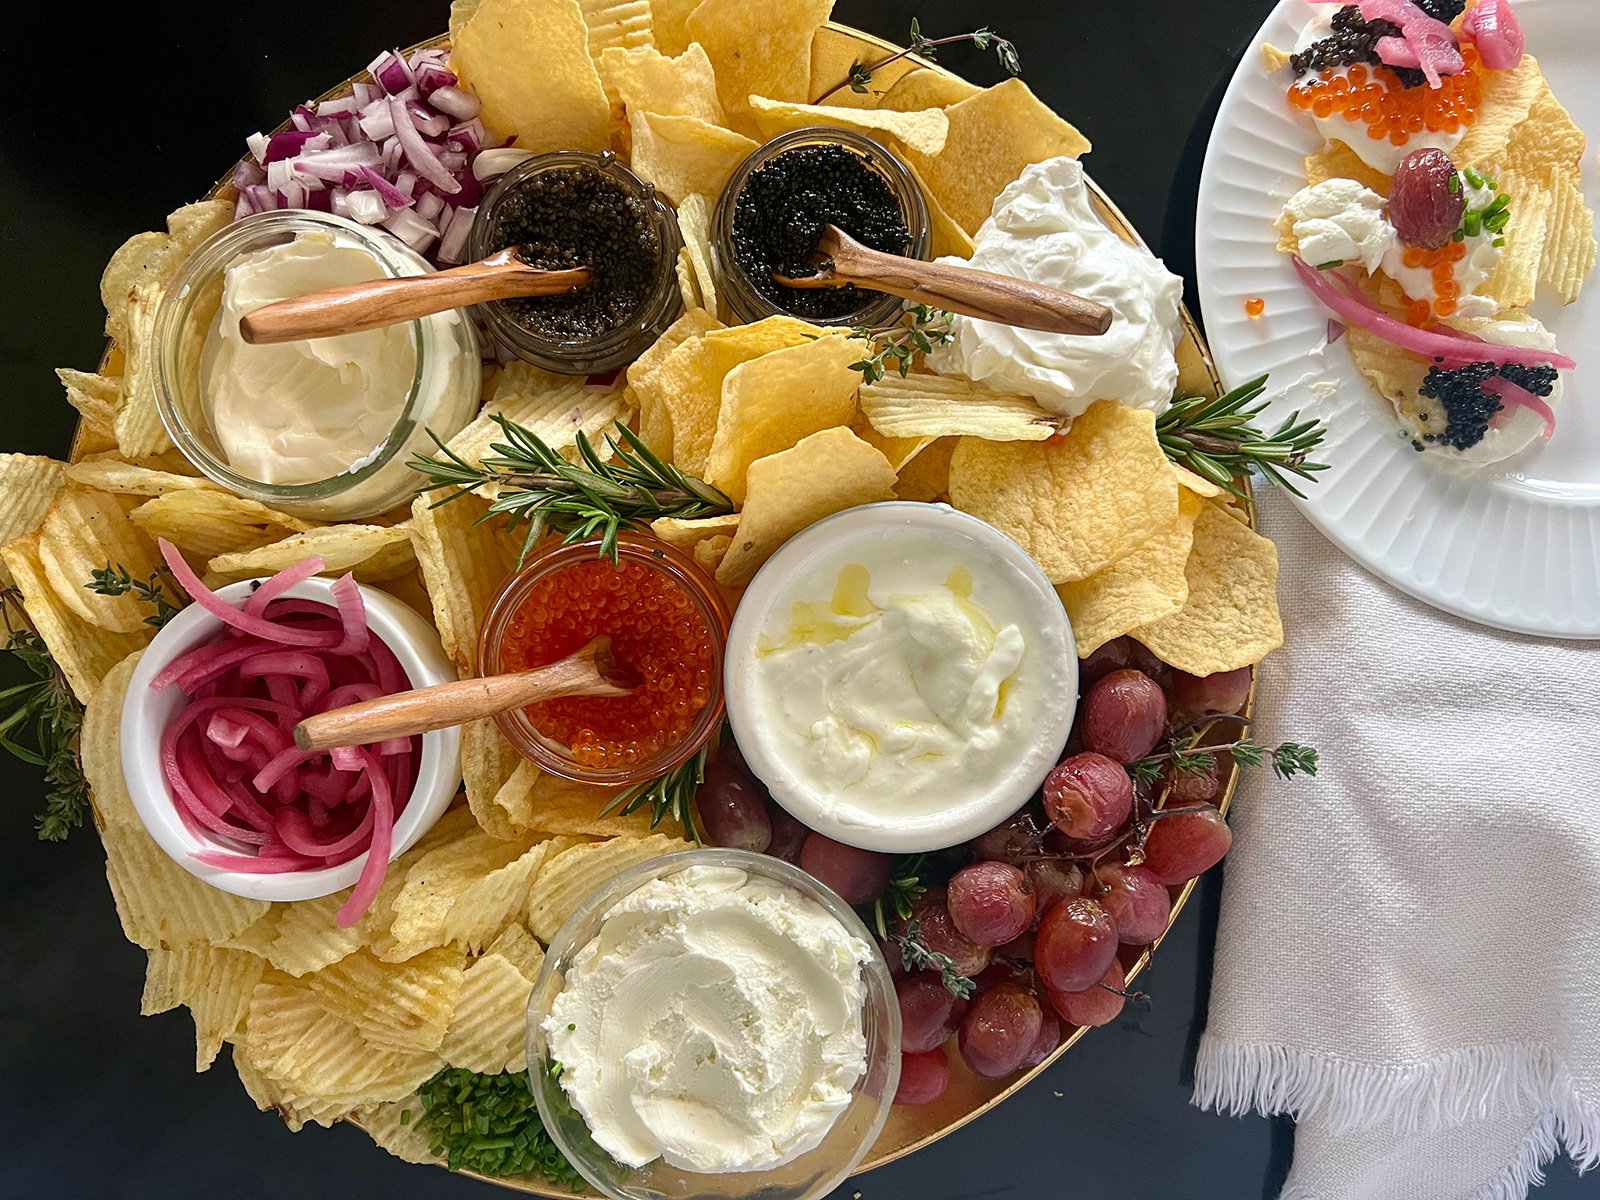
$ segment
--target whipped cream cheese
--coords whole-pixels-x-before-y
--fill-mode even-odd
[[[1395,247],[1398,236],[1386,216],[1387,199],[1354,180],[1336,176],[1300,190],[1286,202],[1285,211],[1292,224],[1292,231],[1299,244],[1299,256],[1310,265],[1321,268],[1329,264],[1358,261],[1370,273],[1378,266]]]
[[[1076,417],[1098,399],[1114,399],[1130,406],[1162,410],[1172,397],[1178,374],[1174,355],[1183,283],[1146,249],[1127,243],[1104,224],[1093,210],[1080,162],[1060,156],[1031,165],[996,198],[991,215],[979,228],[973,258],[940,260],[1031,280],[1099,301],[1115,314],[1109,330],[1099,337],[1045,333],[958,316],[953,320],[953,337],[926,357],[929,365],[939,373],[964,375],[1001,391],[1028,395],[1053,412]]]
[[[257,307],[327,288],[383,278],[386,272],[369,251],[339,236],[304,231],[292,241],[242,255],[225,271],[221,306],[201,352],[200,383],[212,432],[233,471],[266,484],[308,484],[359,469],[377,453],[404,412],[416,372],[417,356],[410,322],[357,333],[271,345],[252,345],[242,340],[240,318]]]
[[[866,1068],[863,967],[873,952],[824,908],[791,888],[727,867],[695,866],[645,884],[607,910],[599,936],[578,951],[543,1026],[552,1056],[562,1065],[561,1084],[600,1147],[622,1164],[636,1168],[659,1158],[678,1169],[706,1173],[766,1170],[786,1163],[819,1145],[850,1102],[851,1090]]]

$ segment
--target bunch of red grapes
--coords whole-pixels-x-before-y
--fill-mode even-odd
[[[937,1100],[949,1083],[950,1067],[944,1044],[952,1038],[970,1070],[994,1079],[1038,1065],[1059,1046],[1065,1027],[1102,1025],[1117,1017],[1126,999],[1120,948],[1147,946],[1166,931],[1176,890],[1218,862],[1231,845],[1231,831],[1215,805],[1232,766],[1224,752],[1203,770],[1178,771],[1168,763],[1154,783],[1140,790],[1125,767],[1155,753],[1175,728],[1207,715],[1239,713],[1252,682],[1249,668],[1199,678],[1172,669],[1131,638],[1108,643],[1081,663],[1079,712],[1063,758],[1031,801],[1001,825],[961,846],[919,857],[920,891],[880,945],[896,980],[902,1020],[902,1072],[895,1103],[917,1105]],[[849,846],[810,830],[772,801],[729,742],[709,766],[695,798],[702,828],[710,843],[771,854],[800,866],[853,905],[871,906],[885,896],[896,873],[896,857]]]

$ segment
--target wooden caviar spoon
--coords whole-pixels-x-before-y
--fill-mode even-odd
[[[852,284],[983,320],[1047,332],[1092,336],[1102,335],[1109,329],[1114,313],[1106,305],[1060,290],[1025,280],[967,267],[934,263],[873,250],[858,242],[832,224],[827,226],[811,260],[820,268],[815,276],[792,277],[773,272],[774,281],[794,288],[825,288]]]
[[[294,727],[293,737],[300,750],[317,751],[346,746],[363,745],[451,727],[535,703],[566,696],[620,696],[630,694],[639,685],[612,658],[609,638],[601,635],[563,660],[527,671],[457,681],[388,695],[307,717]]]
[[[593,274],[588,267],[548,271],[531,265],[518,256],[523,246],[511,246],[471,264],[421,275],[387,278],[326,289],[262,306],[240,318],[240,333],[246,343],[271,344],[365,331],[485,301],[562,293],[588,285]]]

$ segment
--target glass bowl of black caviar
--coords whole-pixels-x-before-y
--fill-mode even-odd
[[[923,260],[929,256],[931,239],[926,201],[908,169],[878,142],[848,130],[812,126],[779,136],[756,150],[736,169],[721,192],[713,220],[713,254],[719,286],[733,315],[748,322],[779,314],[793,315],[820,325],[879,326],[896,321],[904,303],[897,296],[855,287],[804,289],[778,284],[772,277],[774,272],[797,278],[816,273],[810,260],[826,225],[834,224],[860,243],[884,252]]]
[[[469,254],[475,261],[510,246],[526,246],[525,261],[551,270],[583,265],[594,271],[590,285],[561,294],[494,301],[475,306],[499,346],[542,368],[568,374],[595,374],[612,370],[636,359],[674,320],[682,307],[674,269],[681,243],[673,210],[610,153],[558,151],[532,157],[503,175],[481,203],[469,239]]]

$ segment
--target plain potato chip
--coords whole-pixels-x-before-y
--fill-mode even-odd
[[[531,791],[530,810],[524,822],[529,829],[548,835],[561,835],[575,839],[579,837],[648,836],[653,830],[675,837],[682,837],[685,831],[677,818],[668,815],[653,826],[649,806],[643,806],[628,814],[613,812],[601,815],[620,796],[617,790],[560,779],[545,773],[539,777]]]
[[[104,439],[114,440],[115,419],[121,404],[120,379],[59,367],[55,372],[65,389],[68,401],[78,412],[84,425]]]
[[[603,51],[599,57],[600,74],[607,85],[616,91],[626,110],[697,117],[711,124],[721,124],[724,118],[712,65],[703,47],[695,42],[675,57],[669,57],[654,46],[642,46],[631,49],[614,48]]]
[[[732,544],[732,537],[728,535],[717,535],[697,543],[693,549],[692,556],[697,566],[706,573],[714,577]]]
[[[1004,187],[1018,178],[1027,165],[1058,156],[1077,157],[1089,151],[1090,143],[1078,131],[1040,102],[1020,79],[1012,78],[945,109],[950,129],[944,151],[933,157],[907,150],[907,154],[932,192],[960,227],[972,234],[990,214],[993,201]]]
[[[452,44],[452,67],[470,86],[482,104],[481,120],[496,132],[514,134],[518,146],[536,153],[567,149],[599,152],[608,149],[610,107],[589,51],[589,32],[577,0],[484,0],[456,34]]]
[[[1458,168],[1477,165],[1495,159],[1506,151],[1514,129],[1526,120],[1544,82],[1536,60],[1530,55],[1525,55],[1516,69],[1480,71],[1481,91],[1473,122],[1467,126],[1460,142],[1449,153]]]
[[[1171,463],[1171,469],[1180,486],[1203,498],[1215,498],[1227,494],[1226,489],[1175,463]]]
[[[38,534],[27,534],[0,547],[0,558],[20,595],[27,618],[46,645],[80,702],[87,704],[109,672],[124,659],[147,644],[155,631],[146,625],[139,633],[118,633],[90,624],[64,604],[47,578],[40,560]]]
[[[439,1051],[449,1065],[485,1074],[524,1070],[528,998],[533,985],[512,962],[497,954],[488,954],[472,963],[466,970],[461,993]]]
[[[849,508],[892,498],[896,475],[883,454],[842,426],[813,434],[789,449],[754,461],[747,472],[747,495],[736,534],[715,575],[718,583],[730,588],[745,586],[764,562],[789,538],[824,517]]]
[[[689,338],[724,326],[713,313],[700,309],[687,310],[646,350],[627,369],[627,383],[636,388],[657,371],[671,352]]]
[[[132,288],[125,311],[126,337],[123,347],[126,359],[119,406],[113,425],[113,432],[119,448],[126,457],[134,459],[172,449],[172,444],[160,419],[156,398],[156,364],[160,351],[155,334],[156,316],[165,293],[162,285],[148,281]]]
[[[1282,644],[1283,636],[1275,592],[1278,564],[1277,547],[1213,502],[1205,502],[1194,526],[1193,545],[1185,570],[1189,595],[1179,612],[1130,632],[1164,662],[1180,670],[1202,676],[1253,665]]]
[[[438,1050],[463,985],[464,956],[456,950],[435,947],[399,963],[382,962],[366,950],[359,950],[306,977],[306,983],[324,1010],[355,1026],[366,1043],[374,1048],[405,1053],[418,1053]]]
[[[930,436],[898,437],[880,433],[873,427],[864,413],[859,408],[850,423],[851,431],[884,454],[891,467],[897,473],[937,439]]]
[[[677,208],[678,223],[683,242],[682,251],[687,257],[693,272],[696,287],[703,308],[714,314],[718,311],[719,303],[714,269],[712,265],[711,232],[712,202],[705,196],[697,193],[686,196]]]
[[[956,76],[934,68],[921,68],[909,72],[887,89],[878,107],[900,111],[914,111],[929,108],[944,108],[980,94],[983,89]]]
[[[199,489],[217,490],[217,485],[202,477],[176,474],[114,459],[80,461],[65,468],[66,479],[85,487],[118,494],[150,497],[161,496],[170,492]]]
[[[131,521],[153,540],[165,537],[187,556],[204,561],[225,554],[245,551],[277,542],[291,534],[315,528],[315,524],[219,489],[199,488],[166,493],[149,500],[129,513]]]
[[[1304,164],[1309,185],[1314,185],[1332,178],[1351,178],[1379,195],[1388,196],[1391,177],[1369,166],[1345,142],[1334,139],[1324,149],[1306,158]]]
[[[113,824],[130,827],[142,826],[127,789],[121,765],[121,712],[131,677],[143,651],[135,651],[106,673],[99,687],[86,704],[79,736],[79,752],[83,773],[88,785],[97,828]]]
[[[1524,174],[1533,174],[1554,165],[1573,177],[1581,177],[1581,166],[1586,146],[1585,136],[1552,92],[1547,81],[1541,80],[1537,96],[1525,120],[1513,128],[1505,151],[1495,159],[1496,169],[1512,169]]]
[[[39,557],[47,578],[64,604],[89,623],[116,633],[137,633],[146,628],[146,620],[156,609],[130,592],[119,595],[106,595],[90,590],[94,572],[109,567],[125,567],[133,580],[144,582],[156,571],[158,556],[155,544],[128,520],[128,514],[141,503],[138,498],[125,497],[72,485],[60,491],[39,529]]]
[[[891,373],[876,383],[860,388],[861,412],[879,433],[900,438],[975,436],[998,441],[1043,441],[1060,431],[1065,419],[1044,409],[1029,397],[1001,394],[983,385],[952,376],[917,374],[903,377]]]
[[[66,480],[64,465],[46,457],[8,453],[0,455],[0,547],[15,538],[36,532]],[[8,570],[0,565],[0,584],[10,585],[14,582]]]
[[[792,447],[809,434],[848,424],[856,411],[856,394],[862,376],[850,367],[867,353],[867,343],[854,338],[827,336],[775,351],[735,366],[723,379],[717,424],[702,477],[727,495],[738,506],[746,496],[746,472],[753,461]]]
[[[338,576],[350,571],[361,582],[376,583],[414,571],[416,564],[414,545],[408,524],[388,526],[337,524],[291,535],[282,541],[251,550],[214,557],[207,565],[213,575],[241,579],[274,574],[312,555],[322,555],[325,561],[321,575]]]
[[[949,469],[952,456],[959,438],[938,438],[899,468],[894,491],[897,499],[930,502],[947,495],[949,488]]]
[[[1179,611],[1189,595],[1185,567],[1192,547],[1194,525],[1204,501],[1197,495],[1187,491],[1180,493],[1179,512],[1174,522],[1118,562],[1082,580],[1058,585],[1056,589],[1070,618],[1079,657],[1087,657],[1105,643]]]
[[[760,95],[750,95],[749,102],[752,116],[763,138],[768,139],[797,129],[818,126],[843,128],[880,141],[891,137],[907,149],[925,155],[937,155],[944,149],[949,131],[949,121],[942,110],[934,108],[908,112],[889,110],[835,107],[774,100]]]
[[[1290,63],[1291,54],[1269,43],[1264,42],[1261,47],[1263,67],[1270,74],[1274,74]]]
[[[694,116],[658,114],[635,110],[628,117],[632,141],[631,169],[675,204],[694,194],[716,195],[743,160],[757,148],[757,143],[742,135]]]
[[[494,954],[503,957],[514,965],[531,984],[536,980],[544,960],[544,950],[522,923],[512,923],[487,947],[485,954]]]
[[[736,124],[749,113],[751,95],[805,102],[811,77],[811,47],[816,30],[829,19],[834,0],[704,0],[692,10],[685,24],[689,39],[703,44],[714,67],[723,107]]]
[[[732,534],[736,528],[739,520],[737,512],[718,516],[688,519],[680,518],[659,518],[651,523],[652,533],[661,540],[681,550],[691,553],[696,545],[707,538]]]
[[[675,272],[678,284],[681,304],[685,310],[704,307],[704,298],[686,246],[680,246],[675,263]]]
[[[951,457],[949,491],[952,504],[998,528],[1030,554],[1053,584],[1082,579],[1122,559],[1177,519],[1179,489],[1155,435],[1153,412],[1101,400],[1076,419],[1065,435],[1047,442],[994,442],[963,437]]]
[[[449,42],[454,43],[459,35],[460,30],[478,9],[481,0],[451,0],[447,29]]]
[[[1500,190],[1510,196],[1509,219],[1502,233],[1506,243],[1499,262],[1489,280],[1477,289],[1477,294],[1492,297],[1502,310],[1524,308],[1533,302],[1549,237],[1554,196],[1541,180],[1511,171],[1501,172],[1497,182]]]
[[[674,56],[682,54],[691,43],[686,26],[689,15],[701,0],[651,0],[654,42],[657,49],[665,55]]]
[[[934,258],[952,256],[970,259],[975,251],[975,243],[971,235],[954,220],[913,164],[908,161],[905,165],[922,194],[929,214],[930,254]]]
[[[1541,259],[1540,278],[1552,285],[1564,304],[1573,304],[1596,261],[1595,215],[1585,202],[1579,179],[1559,165],[1553,164],[1542,169],[1540,176],[1552,197],[1547,223],[1545,243]]]
[[[494,794],[492,800],[496,815],[492,834],[512,841],[526,835],[528,818],[531,812],[533,788],[541,775],[540,768],[525,758],[521,758]]]
[[[242,931],[268,912],[269,902],[232,895],[206,883],[173,862],[142,827],[109,824],[100,832],[107,857],[107,875],[126,938],[145,949],[170,948],[194,943],[222,941]]]
[[[622,872],[651,858],[693,848],[689,843],[657,833],[645,838],[620,837],[602,842],[587,842],[570,848],[548,860],[535,882],[529,898],[528,925],[535,937],[547,945],[565,921],[596,887]]]
[[[812,42],[811,61],[811,77],[806,96],[815,103],[866,109],[879,108],[885,93],[903,76],[919,69],[919,64],[910,57],[897,58],[874,71],[864,90],[858,92],[851,87],[850,80],[856,69],[884,56],[852,37],[842,37],[828,29],[819,29]]]
[[[414,1094],[401,1099],[356,1109],[350,1118],[360,1126],[377,1145],[401,1160],[416,1164],[438,1164],[440,1159],[432,1154],[430,1135],[424,1131],[420,1117],[425,1110],[419,1098]]]

